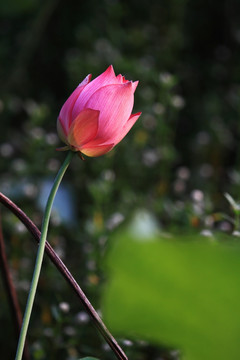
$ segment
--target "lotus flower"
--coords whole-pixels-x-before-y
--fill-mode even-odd
[[[132,127],[142,113],[131,114],[134,102],[134,93],[139,81],[132,82],[127,80],[120,74],[116,76],[112,66],[109,66],[106,71],[96,78],[91,81],[91,75],[88,75],[73,92],[64,104],[60,112],[57,122],[58,133],[60,138],[68,145],[64,149],[70,149],[92,157],[100,156],[108,152],[123,139]]]

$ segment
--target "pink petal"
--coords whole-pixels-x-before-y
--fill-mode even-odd
[[[104,139],[98,137],[85,144],[81,150],[84,154],[87,148],[88,149],[99,149],[103,146],[111,147],[109,151],[113,148],[112,147],[119,143],[127,134],[140,116],[141,112],[135,114],[131,115],[127,122],[121,130],[120,128],[115,137],[111,139],[115,142],[110,144],[107,142],[104,143]],[[91,155],[85,154],[89,156]]]
[[[73,119],[72,118],[72,113],[73,107],[77,99],[85,87],[90,81],[91,77],[90,73],[79,85],[73,92],[64,104],[61,109],[59,116],[59,120],[61,123],[65,135],[67,135],[71,124]]]
[[[114,144],[114,146],[120,142],[127,134],[133,126],[138,119],[142,113],[140,112],[139,112],[135,114],[132,114],[126,123],[123,127],[118,129],[115,135],[111,137],[111,142],[115,143]],[[101,145],[108,145],[109,141],[103,141],[105,140],[98,137],[97,138],[93,140],[86,144],[87,148],[88,146],[91,147]]]
[[[103,139],[103,142],[112,142],[112,138],[125,124],[129,118],[132,111],[134,99],[133,96],[132,82],[128,82],[128,83],[120,85],[111,85],[105,86],[96,91],[91,97],[87,103],[86,107],[97,110],[100,110],[99,121],[99,127],[97,137]]]
[[[134,83],[133,81],[133,91],[135,92],[136,89],[138,85],[139,81],[135,81]]]
[[[122,83],[120,84],[125,83],[129,82],[129,80],[126,80],[125,77],[120,74],[116,77],[117,79],[118,81],[119,79],[119,83]]]
[[[100,138],[95,138],[93,139],[88,142],[84,144],[83,148],[91,148],[96,147],[102,145],[109,145],[109,142],[105,142],[104,144],[104,139]]]
[[[86,155],[90,157],[97,157],[105,154],[111,150],[114,146],[114,144],[109,144],[107,145],[103,145],[85,148],[81,149],[81,152]]]
[[[81,112],[73,122],[69,131],[68,139],[68,143],[76,148],[80,148],[86,143],[95,138],[98,130],[98,125],[99,111],[90,109],[86,109]]]
[[[127,134],[133,126],[140,116],[141,114],[141,112],[139,112],[137,113],[130,116],[130,117],[122,129],[118,129],[120,130],[116,133],[116,136],[111,139],[114,141],[114,146],[120,142]]]
[[[81,94],[81,95],[77,100],[73,109],[73,118],[84,108],[86,103],[91,96],[95,92],[100,88],[106,85],[115,84],[119,83],[115,75],[114,70],[112,65],[110,65],[105,72],[104,72],[96,78],[90,82]]]
[[[123,82],[122,79],[123,78],[121,74],[119,74],[120,75],[117,75],[116,79],[119,81],[117,82],[121,84]]]

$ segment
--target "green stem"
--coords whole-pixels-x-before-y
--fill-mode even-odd
[[[64,174],[67,169],[74,154],[74,153],[70,151],[67,156],[56,177],[47,202],[45,210],[44,215],[42,226],[41,236],[38,249],[32,281],[29,293],[26,307],[22,325],[21,332],[19,337],[18,346],[16,354],[15,360],[21,360],[24,348],[25,341],[29,324],[30,319],[33,305],[38,283],[39,278],[42,264],[47,234],[50,217],[53,202],[57,191]]]

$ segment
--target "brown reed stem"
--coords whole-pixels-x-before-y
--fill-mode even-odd
[[[21,329],[22,319],[22,315],[20,307],[18,300],[17,294],[11,275],[7,259],[5,243],[4,242],[3,234],[2,230],[1,217],[0,218],[0,267],[2,274],[3,282],[6,290],[8,301],[10,308],[15,329],[17,340],[18,340]],[[30,360],[30,356],[27,344],[25,344],[24,352],[23,355],[25,360]]]

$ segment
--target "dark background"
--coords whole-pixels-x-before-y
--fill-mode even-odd
[[[99,309],[101,289],[104,279],[101,269],[102,260],[111,240],[111,234],[121,222],[126,225],[140,210],[149,213],[164,231],[181,232],[194,229],[198,232],[207,229],[231,232],[232,224],[224,219],[224,214],[231,213],[223,193],[228,192],[238,201],[240,181],[239,152],[240,128],[240,3],[236,0],[152,0],[146,1],[124,0],[82,1],[38,0],[0,2],[0,189],[18,204],[39,227],[43,211],[42,204],[49,186],[66,154],[54,151],[61,144],[56,133],[56,119],[63,103],[82,79],[90,72],[95,77],[112,64],[117,74],[121,73],[131,80],[140,80],[135,96],[134,112],[142,111],[142,115],[127,137],[108,155],[83,162],[75,157],[64,179],[62,196],[52,218],[49,240],[67,264],[95,306]],[[92,327],[86,315],[63,280],[47,259],[44,264],[29,335],[29,345],[33,359],[63,359],[74,360],[87,355],[112,359],[112,354]],[[3,231],[11,269],[19,295],[21,305],[24,309],[36,251],[36,246],[19,222],[4,208],[2,212]],[[1,323],[0,338],[1,358],[13,359],[16,341],[4,289],[0,281],[0,315]],[[124,343],[130,357],[138,359],[174,358],[171,353],[141,343]],[[71,308],[66,312],[58,305],[65,301]]]

